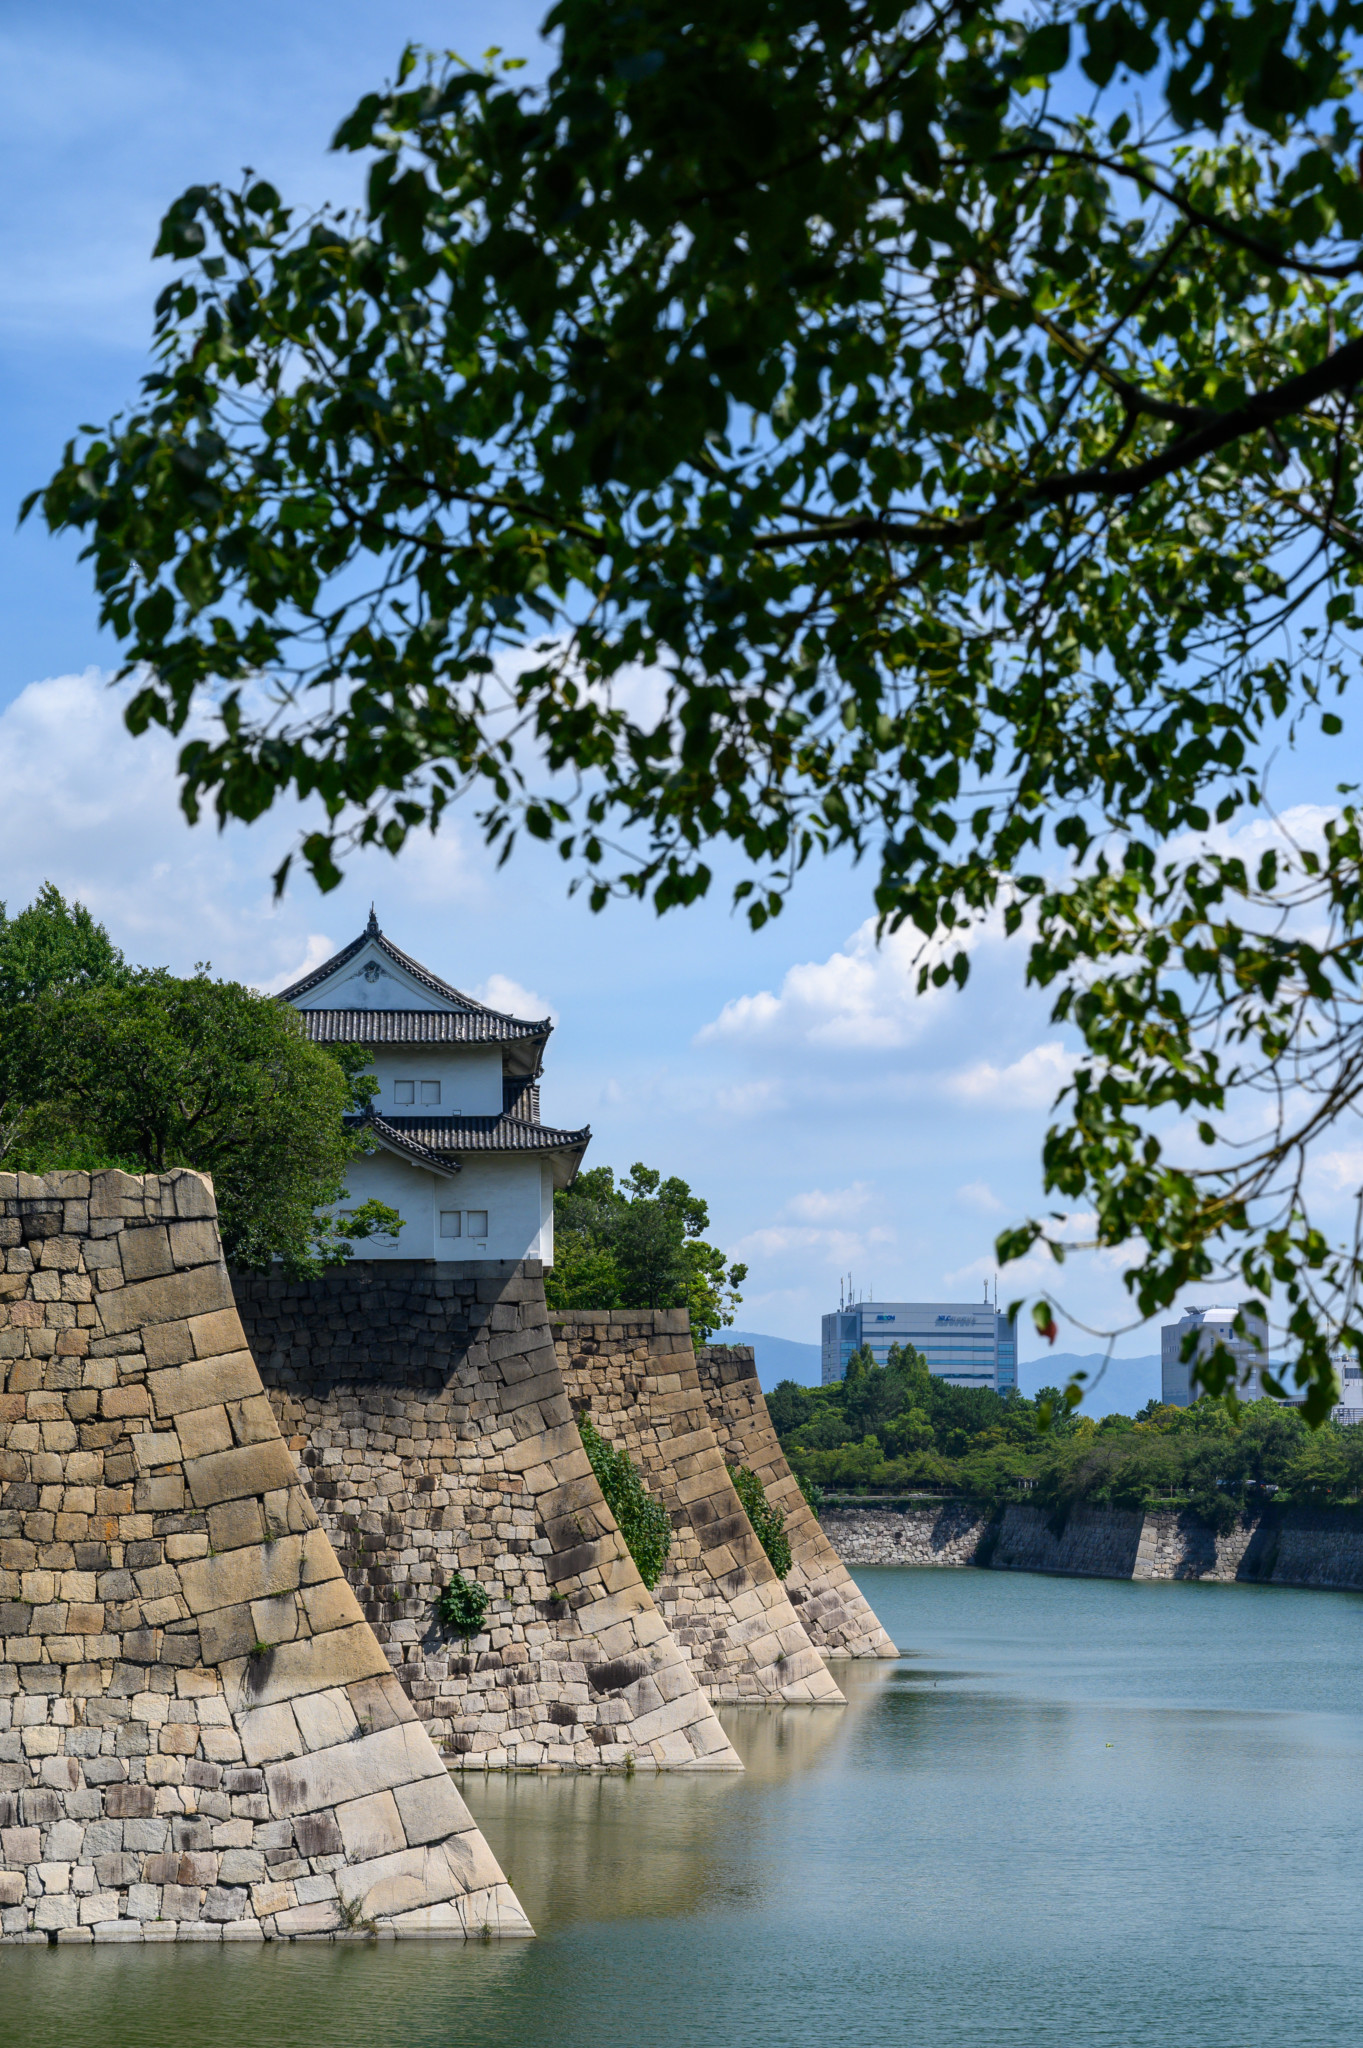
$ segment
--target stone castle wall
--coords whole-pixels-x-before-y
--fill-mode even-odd
[[[769,1502],[783,1512],[793,1560],[784,1587],[813,1643],[828,1657],[893,1657],[899,1654],[808,1505],[780,1447],[761,1389],[752,1347],[713,1345],[696,1350],[696,1366],[711,1425],[726,1466],[750,1468],[762,1483]]]
[[[825,1509],[822,1524],[844,1561],[854,1565],[978,1566],[1055,1574],[1136,1579],[1199,1579],[1308,1587],[1363,1590],[1363,1517],[1353,1510],[1265,1509],[1239,1518],[1224,1534],[1191,1513],[1129,1511],[1103,1507],[1079,1507],[1056,1526],[1042,1509],[1011,1503],[998,1515],[977,1503],[958,1500],[900,1510],[878,1507]]]
[[[552,1323],[559,1363],[574,1410],[590,1415],[604,1438],[634,1459],[650,1492],[666,1506],[673,1529],[671,1553],[654,1594],[660,1611],[711,1700],[842,1704],[842,1696],[757,1540],[728,1473],[707,1409],[685,1310],[554,1313]]]
[[[321,1520],[403,1687],[436,1740],[468,1766],[523,1769],[680,1768],[741,1768],[695,1676],[639,1577],[582,1449],[551,1338],[539,1265],[357,1261],[308,1282],[238,1275],[236,1296],[268,1393]],[[474,1579],[493,1595],[487,1628],[467,1650],[435,1626],[434,1599],[455,1571]]]
[[[528,1922],[398,1684],[305,1495],[247,1348],[220,1253],[210,1183],[190,1172],[138,1178],[110,1173],[0,1176],[0,1926],[9,1942],[215,1941],[381,1934],[529,1934]]]

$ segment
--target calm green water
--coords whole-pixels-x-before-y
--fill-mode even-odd
[[[847,1668],[848,1710],[737,1711],[724,1718],[749,1767],[742,1779],[468,1780],[464,1791],[540,1932],[536,1943],[466,1949],[444,1944],[242,1951],[0,1951],[0,2043],[33,2048],[332,2048],[653,2048],[905,2048],[1259,2048],[1355,2048],[1363,2029],[1355,1945],[1363,1913],[1363,1596],[1188,1585],[1151,1586],[969,1572],[877,1570],[858,1577],[906,1655],[898,1665]]]

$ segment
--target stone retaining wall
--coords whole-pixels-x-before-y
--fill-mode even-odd
[[[235,1296],[281,1428],[300,1463],[312,1500],[398,1677],[431,1734],[466,1766],[515,1769],[742,1768],[695,1677],[634,1567],[583,1451],[554,1351],[538,1262],[438,1265],[428,1261],[355,1262],[306,1282],[238,1275]],[[435,1625],[435,1598],[455,1571],[474,1579],[493,1595],[487,1627],[467,1650]]]
[[[696,1350],[697,1371],[711,1425],[726,1465],[748,1467],[760,1479],[769,1502],[783,1511],[793,1560],[784,1587],[813,1643],[828,1657],[896,1657],[897,1651],[804,1498],[779,1444],[761,1389],[752,1347],[713,1345]]]
[[[711,1700],[843,1704],[843,1698],[770,1565],[732,1485],[707,1412],[685,1310],[555,1313],[553,1329],[560,1366],[575,1411],[589,1413],[603,1436],[635,1460],[650,1491],[666,1505],[672,1524],[672,1550],[655,1594],[659,1609]]]
[[[10,1941],[120,1942],[398,1935],[529,1934],[525,1916],[399,1686],[308,1502],[247,1348],[221,1256],[210,1183],[188,1172],[138,1178],[111,1173],[0,1176],[0,1937]]]
[[[974,1503],[950,1500],[933,1507],[902,1510],[886,1508],[824,1509],[819,1520],[836,1552],[847,1565],[964,1566],[975,1562],[975,1553],[988,1525],[988,1514]]]
[[[1137,1579],[1200,1579],[1363,1590],[1363,1516],[1353,1510],[1266,1509],[1241,1518],[1223,1535],[1191,1513],[1125,1511],[1113,1508],[1078,1508],[1057,1528],[1042,1509],[1010,1503],[999,1516],[974,1502],[946,1501],[929,1507],[826,1509],[821,1521],[846,1564],[972,1565],[1056,1574]]]

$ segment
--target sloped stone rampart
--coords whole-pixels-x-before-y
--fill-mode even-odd
[[[604,1437],[635,1460],[650,1491],[666,1505],[673,1528],[672,1548],[654,1597],[673,1635],[690,1657],[708,1697],[717,1702],[774,1701],[838,1705],[844,1700],[759,1544],[733,1486],[708,1416],[685,1310],[556,1313],[552,1319],[557,1352],[574,1411],[589,1414]]]
[[[321,1518],[391,1666],[434,1739],[466,1767],[502,1769],[742,1768],[715,1714],[637,1573],[581,1447],[551,1338],[539,1263],[356,1262],[309,1282],[238,1275],[235,1294],[274,1408]],[[434,1601],[455,1571],[478,1582],[492,1595],[487,1627],[467,1648],[437,1626]]]
[[[763,1396],[752,1347],[711,1345],[695,1351],[697,1371],[709,1418],[725,1463],[730,1467],[747,1466],[761,1481],[769,1503],[783,1511],[792,1560],[784,1587],[812,1642],[828,1657],[894,1658],[898,1652],[810,1509],[781,1449]]]
[[[191,1172],[139,1178],[112,1173],[0,1176],[0,1936],[9,1941],[122,1942],[531,1933],[527,1920],[382,1654],[300,1484],[244,1338],[219,1247],[211,1185]]]

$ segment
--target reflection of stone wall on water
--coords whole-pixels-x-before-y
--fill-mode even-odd
[[[826,1509],[821,1519],[828,1536],[848,1565],[977,1566],[1057,1574],[1137,1579],[1198,1579],[1363,1590],[1363,1514],[1356,1510],[1260,1509],[1240,1518],[1222,1534],[1194,1514],[1077,1506],[1064,1518],[1024,1504],[1010,1504],[999,1513],[969,1501],[946,1501],[901,1509],[878,1507]]]
[[[0,1176],[0,1829],[0,1931],[8,1941],[100,1942],[335,1937],[373,1924],[389,1935],[529,1934],[529,1924],[376,1643],[298,1480],[234,1310],[208,1182],[188,1172],[140,1178],[111,1173]]]
[[[590,1414],[604,1437],[635,1460],[650,1491],[665,1504],[673,1526],[671,1554],[655,1593],[659,1608],[713,1701],[758,1700],[842,1704],[842,1697],[759,1544],[731,1482],[707,1412],[685,1310],[556,1313],[552,1319],[559,1360],[575,1411]]]
[[[682,1916],[714,1906],[714,1868],[725,1859],[728,1833],[751,1818],[750,1787],[806,1778],[835,1745],[853,1737],[847,1716],[833,1713],[772,1711],[769,1704],[722,1707],[723,1726],[741,1750],[746,1774],[672,1774],[489,1774],[470,1783],[469,1796],[480,1823],[506,1868],[514,1873],[519,1894],[537,1925],[564,1929],[577,1922],[607,1923]],[[871,1696],[894,1672],[892,1663],[865,1663],[853,1673],[858,1697]]]
[[[813,1643],[829,1657],[894,1657],[898,1653],[806,1502],[781,1449],[760,1386],[752,1348],[714,1345],[696,1351],[696,1365],[712,1428],[726,1464],[748,1466],[762,1482],[768,1501],[783,1511],[792,1557],[791,1569],[784,1582],[786,1591]]]
[[[634,1567],[582,1449],[553,1347],[538,1262],[447,1265],[395,1260],[354,1263],[307,1282],[238,1275],[235,1292],[269,1394],[322,1521],[401,1682],[433,1734],[470,1767],[603,1770],[626,1763],[663,1768],[741,1768],[711,1708]],[[493,1595],[487,1626],[468,1653],[434,1623],[434,1600],[455,1571],[475,1579]]]

